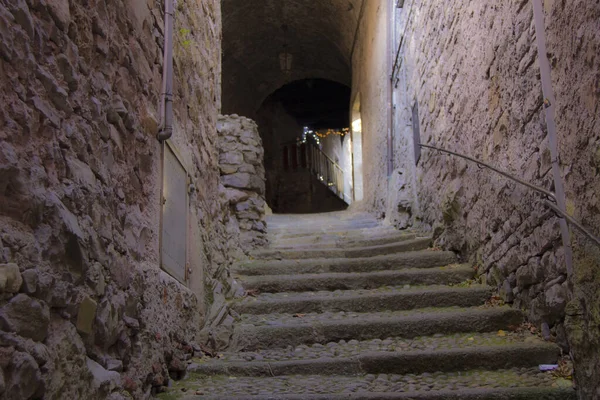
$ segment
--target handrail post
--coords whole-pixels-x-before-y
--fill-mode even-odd
[[[547,55],[543,5],[540,0],[533,0],[533,11],[538,53],[538,57],[544,102],[547,129],[549,142],[556,199],[558,207],[562,212],[566,212],[566,197],[560,169],[555,119],[555,101],[551,77],[551,69],[549,60]],[[567,272],[569,278],[573,273],[573,259],[570,234],[567,222],[565,218],[560,218],[560,228],[564,249]]]

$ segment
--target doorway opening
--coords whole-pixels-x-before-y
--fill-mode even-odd
[[[344,210],[352,200],[346,187],[351,180],[351,171],[345,171],[344,165],[349,164],[346,159],[348,153],[345,149],[350,141],[349,115],[350,90],[348,86],[329,80],[312,78],[294,81],[282,87],[270,95],[255,114],[265,151],[266,189],[267,202],[275,213],[311,213]]]
[[[352,142],[352,147],[351,151],[352,155],[352,168],[353,190],[353,201],[361,201],[364,195],[363,190],[363,171],[362,167],[363,163],[362,156],[362,123],[360,101],[360,94],[357,95],[352,106],[352,123],[351,130],[352,134],[351,138]]]

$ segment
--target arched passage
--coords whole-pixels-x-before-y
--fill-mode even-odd
[[[267,183],[267,202],[275,212],[319,212],[343,209],[347,205],[339,198],[343,196],[342,190],[337,196],[327,187],[334,179],[320,181],[311,169],[310,146],[325,153],[332,163],[339,166],[342,180],[344,173],[343,169],[345,154],[342,146],[350,137],[345,138],[340,135],[320,138],[318,143],[309,137],[306,143],[302,143],[304,128],[325,131],[329,129],[340,131],[349,124],[348,106],[350,99],[350,87],[335,82],[321,79],[304,79],[287,84],[267,97],[256,113],[256,117],[265,150],[265,164]],[[353,176],[349,170],[347,177]]]
[[[288,83],[304,79],[321,78],[347,85],[351,84],[351,56],[362,1],[358,0],[335,0],[325,1],[303,0],[222,0],[223,25],[222,86],[222,114],[234,113],[254,118],[257,110],[269,95]],[[282,70],[279,55],[286,52],[292,56],[291,69],[286,72]]]

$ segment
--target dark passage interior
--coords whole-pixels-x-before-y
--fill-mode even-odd
[[[332,162],[339,166],[340,158],[333,155],[341,150],[343,137],[339,135],[335,137],[321,137],[318,142],[309,134],[306,142],[301,144],[304,128],[325,133],[329,130],[338,132],[348,125],[349,113],[347,105],[350,100],[350,87],[325,79],[303,79],[288,84],[277,90],[266,99],[258,110],[256,118],[265,151],[265,165],[267,182],[266,197],[268,205],[277,213],[304,213],[334,211],[344,209],[348,206],[338,195],[328,188],[328,182],[321,181],[311,164],[309,149],[320,150],[326,149]],[[339,171],[344,172],[340,166]]]
[[[345,141],[341,135],[326,136],[328,130],[339,132],[350,126],[349,108],[351,92],[351,54],[360,12],[361,4],[358,0],[338,0],[325,2],[252,0],[241,2],[234,0],[223,0],[222,5],[223,24],[222,61],[222,114],[238,114],[257,121],[265,150],[266,198],[268,205],[277,213],[306,213],[342,210],[352,201],[350,164],[342,157],[344,142],[349,155],[350,134]],[[299,147],[294,147],[297,140],[302,140],[304,127],[314,131],[319,130],[319,134],[308,134],[308,142]],[[313,137],[320,138],[318,145]]]

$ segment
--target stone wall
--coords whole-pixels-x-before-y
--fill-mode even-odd
[[[231,290],[228,276],[231,240],[224,223],[230,208],[220,196],[216,126],[220,99],[220,1],[178,1],[175,19],[175,52],[174,135],[171,139],[190,175],[192,186],[189,202],[188,279],[182,284],[160,269],[159,243],[161,203],[161,146],[156,139],[161,89],[164,5],[162,1],[115,0],[78,2],[65,0],[0,0],[0,236],[0,399],[49,398],[122,398],[118,392],[124,389],[137,398],[145,398],[185,370],[185,360],[201,340],[200,328],[232,321],[224,309],[225,297]]]
[[[368,199],[371,209],[382,213],[391,210],[409,215],[409,221],[400,217],[394,222],[399,226],[414,223],[433,230],[438,245],[456,251],[476,264],[487,282],[498,287],[506,300],[525,310],[531,320],[539,325],[547,322],[561,344],[571,344],[577,367],[576,373],[583,398],[599,396],[600,379],[592,372],[600,367],[600,358],[596,350],[600,340],[598,298],[600,290],[600,250],[574,230],[575,268],[572,291],[569,286],[557,218],[543,206],[540,196],[497,175],[459,159],[424,150],[418,168],[414,167],[411,114],[413,105],[418,103],[421,141],[473,156],[548,189],[553,188],[547,135],[545,124],[531,1],[515,1],[492,4],[473,0],[441,2],[429,0],[405,2],[404,9],[398,9],[397,44],[401,33],[406,32],[400,54],[400,68],[395,95],[394,174],[389,182],[388,202],[385,206],[386,180],[380,160],[365,175],[365,193],[374,192]],[[600,39],[598,34],[599,3],[581,0],[570,2],[544,0],[548,48],[556,97],[560,163],[566,187],[568,211],[598,234],[600,187],[600,111],[597,104],[600,94]],[[353,60],[361,98],[366,159],[374,148],[385,155],[385,129],[374,130],[385,117],[384,111],[369,115],[375,106],[382,107],[387,81],[373,64],[385,62],[386,53],[370,54],[365,43],[373,39],[385,40],[380,25],[374,23],[384,10],[375,3],[367,10]],[[363,85],[365,71],[371,71],[376,82]]]
[[[265,186],[264,151],[256,123],[250,119],[235,114],[228,116],[220,116],[217,129],[219,136],[219,164],[221,175],[222,191],[230,207],[233,217],[228,223],[228,227],[231,232],[238,233],[241,250],[246,253],[255,248],[267,245],[265,211]]]

